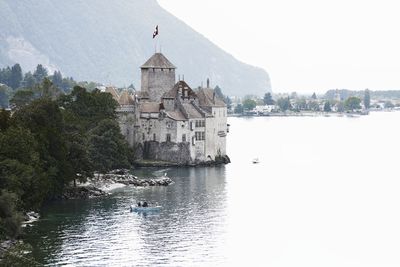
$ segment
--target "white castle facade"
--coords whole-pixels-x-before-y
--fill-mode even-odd
[[[230,162],[226,154],[226,137],[229,130],[227,123],[227,108],[223,100],[218,98],[207,82],[207,87],[194,90],[183,80],[176,81],[175,74],[176,67],[161,53],[155,53],[148,61],[141,66],[141,90],[136,94],[131,94],[124,90],[120,94],[113,88],[106,89],[118,102],[120,106],[117,110],[120,127],[129,144],[135,148],[136,157],[140,160],[163,161],[181,164],[196,164],[211,161],[217,161]]]

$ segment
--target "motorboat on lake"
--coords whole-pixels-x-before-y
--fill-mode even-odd
[[[253,161],[253,164],[258,164],[259,163],[259,159],[258,158],[254,158],[256,159],[253,159],[252,163]]]
[[[138,205],[131,205],[130,207],[130,211],[133,212],[155,212],[160,210],[161,208],[161,206],[157,205],[149,205],[145,202],[139,202]]]

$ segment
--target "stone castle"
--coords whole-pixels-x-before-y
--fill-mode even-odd
[[[184,165],[199,164],[209,162],[230,162],[226,154],[226,137],[229,130],[227,122],[227,108],[223,100],[218,97],[211,88],[207,79],[207,87],[194,90],[183,80],[176,82],[175,67],[162,53],[156,53],[141,66],[141,91],[131,95],[126,89],[119,94],[112,86],[105,89],[120,103],[117,111],[120,127],[129,144],[134,147],[137,160],[162,161]]]

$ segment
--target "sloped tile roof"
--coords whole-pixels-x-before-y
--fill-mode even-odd
[[[105,90],[105,92],[109,93],[113,96],[114,100],[116,100],[118,102],[120,97],[118,93],[116,88],[114,87],[108,86],[110,87],[106,87]]]
[[[196,98],[197,95],[196,94],[185,81],[178,81],[171,90],[170,90],[164,94],[162,98],[176,98],[178,93],[178,90],[181,89],[182,91],[187,90],[188,92],[189,97],[194,98]]]
[[[142,102],[140,106],[140,112],[145,113],[159,113],[160,109],[160,103],[156,102]]]
[[[215,94],[213,89],[209,88],[201,88],[197,90],[197,96],[199,101],[199,105],[201,106],[208,107],[226,107],[226,105],[222,99],[221,99]]]
[[[127,90],[124,90],[119,98],[118,102],[119,102],[120,105],[134,105],[135,102],[133,97],[131,96]]]
[[[184,121],[187,120],[184,115],[183,113],[178,110],[174,110],[176,111],[167,111],[166,113],[168,117],[174,120],[180,121]]]
[[[203,118],[202,114],[194,107],[192,103],[182,103],[182,105],[188,115],[190,119],[197,118]]]
[[[176,67],[161,53],[156,53],[142,65],[141,68],[159,68],[176,69]]]

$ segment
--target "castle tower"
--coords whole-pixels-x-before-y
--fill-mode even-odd
[[[141,90],[148,93],[150,101],[156,102],[160,102],[162,95],[170,90],[174,87],[175,83],[175,71],[176,67],[161,53],[155,53],[152,57],[145,62],[141,67]]]

